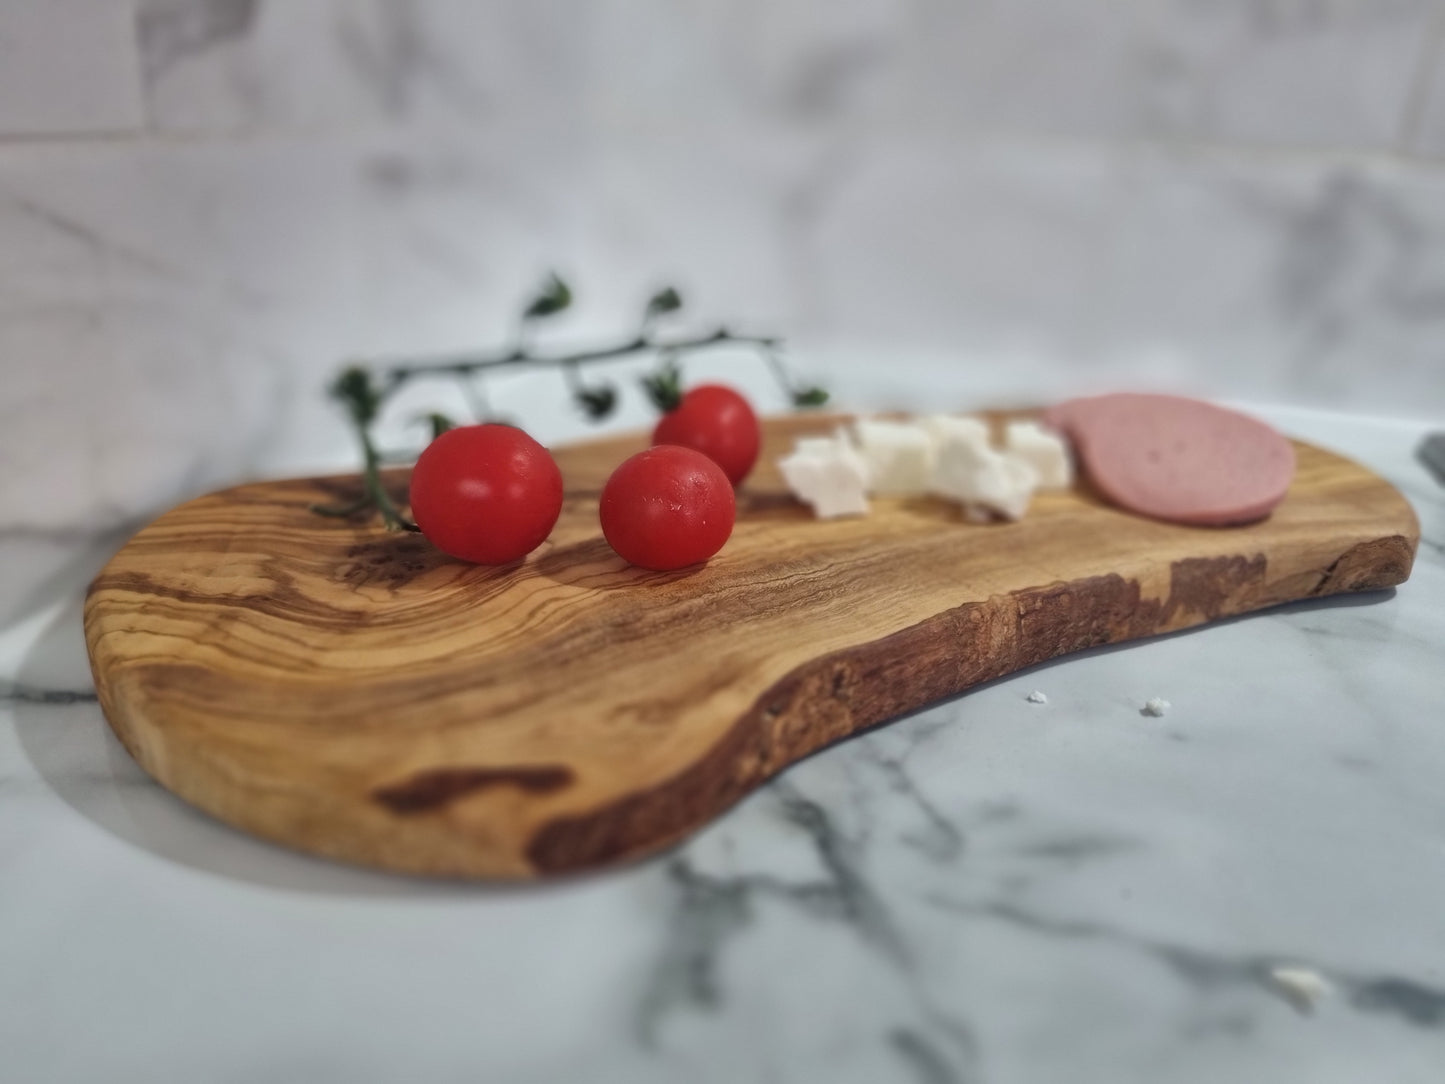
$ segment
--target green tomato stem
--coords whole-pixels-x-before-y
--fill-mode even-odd
[[[378,511],[388,529],[415,531],[419,528],[404,516],[381,484],[380,457],[370,431],[384,404],[404,385],[418,378],[448,378],[457,380],[481,422],[489,409],[484,389],[472,378],[491,370],[515,366],[558,367],[574,397],[590,391],[580,378],[581,365],[617,360],[641,353],[655,352],[671,365],[684,354],[727,345],[751,346],[761,355],[774,379],[795,406],[821,403],[817,390],[809,391],[813,398],[801,397],[776,351],[781,340],[767,336],[736,335],[722,327],[707,335],[660,340],[652,336],[653,316],[679,307],[681,302],[671,290],[653,299],[639,334],[630,339],[594,349],[558,354],[536,354],[529,348],[532,321],[568,307],[572,296],[558,280],[550,285],[545,305],[540,298],[522,318],[516,346],[490,354],[467,353],[420,360],[394,359],[352,366],[332,386],[333,394],[344,403],[363,452],[363,496],[352,504],[332,507],[313,505],[312,510],[321,515],[346,517],[371,507]],[[593,416],[599,418],[608,412],[598,409]]]

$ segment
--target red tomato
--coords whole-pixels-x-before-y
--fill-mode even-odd
[[[664,414],[655,429],[652,440],[653,445],[680,445],[701,452],[719,465],[733,485],[740,484],[752,468],[758,456],[761,436],[758,420],[748,401],[736,391],[721,385],[700,385],[684,394],[678,407]]]
[[[673,570],[706,561],[720,550],[731,534],[735,519],[735,500],[731,483],[718,465],[703,454],[682,446],[662,445],[634,455],[616,469],[604,487],[599,510],[603,534],[616,552],[632,564],[654,571]]]
[[[412,513],[423,535],[452,557],[480,564],[503,564],[522,558],[546,539],[560,515],[563,493],[561,473],[548,450],[518,428],[496,424],[459,427],[442,433],[421,453],[411,475],[410,494]]]

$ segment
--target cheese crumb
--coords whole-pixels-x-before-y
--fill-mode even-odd
[[[1318,972],[1308,968],[1293,966],[1276,966],[1266,972],[1271,985],[1293,1008],[1302,1013],[1312,1013],[1317,1003],[1334,992],[1332,985]]]
[[[866,494],[866,463],[841,433],[833,437],[798,439],[791,455],[779,460],[777,465],[789,489],[802,501],[810,505],[818,518],[832,518],[854,515],[866,515],[869,510]]]
[[[1009,422],[1005,429],[1005,447],[1007,451],[1028,461],[1038,471],[1040,488],[1049,489],[1067,488],[1072,484],[1073,471],[1067,448],[1061,437],[1030,421]]]
[[[1038,482],[1038,473],[1030,463],[1018,457],[975,443],[971,439],[949,437],[938,449],[929,489],[939,496],[965,504],[981,505],[1010,519],[1018,520],[1026,512]]]
[[[935,414],[923,417],[917,423],[928,435],[936,446],[941,446],[951,440],[962,440],[983,448],[990,447],[990,431],[987,422],[977,416],[968,416]]]
[[[1040,704],[1048,704],[1048,697],[1042,691],[1036,690],[1027,695],[1026,700],[1031,703]]]
[[[842,443],[847,447],[852,447],[840,437],[829,437],[805,437],[799,438],[794,442],[793,454],[831,456],[838,445]]]
[[[853,424],[856,443],[866,467],[868,491],[879,495],[914,496],[927,492],[934,454],[934,444],[927,430],[914,423],[869,419],[860,419]]]
[[[1171,706],[1170,701],[1157,697],[1148,699],[1142,709],[1142,714],[1152,717],[1163,717]]]

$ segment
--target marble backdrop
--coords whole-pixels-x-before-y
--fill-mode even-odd
[[[348,436],[320,390],[342,358],[502,342],[524,295],[553,266],[574,281],[579,308],[550,334],[560,342],[630,332],[639,301],[661,282],[677,283],[697,317],[787,333],[799,368],[829,384],[845,404],[1047,398],[1080,388],[1128,383],[1427,418],[1445,409],[1445,77],[1439,77],[1442,0],[1040,0],[963,4],[940,0],[480,3],[451,0],[6,0],[0,13],[0,522],[7,543],[46,550],[69,533],[127,524],[196,491],[249,476],[349,464]],[[496,385],[497,403],[550,440],[585,430],[550,377],[517,376]],[[744,357],[717,361],[770,407],[781,401]],[[932,377],[899,387],[892,363],[905,354]],[[647,417],[635,396],[614,425]]]

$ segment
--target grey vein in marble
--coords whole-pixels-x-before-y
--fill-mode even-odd
[[[864,37],[831,44],[802,59],[784,94],[787,110],[800,118],[813,119],[834,116],[844,109],[857,86],[887,58],[887,50],[875,37]]]
[[[914,951],[864,870],[857,842],[846,838],[825,809],[782,779],[760,796],[775,801],[783,820],[804,831],[826,876],[818,880],[790,881],[765,873],[708,874],[697,871],[685,855],[668,863],[668,876],[677,888],[676,905],[662,953],[639,1007],[637,1021],[639,1037],[650,1046],[658,1044],[660,1025],[669,1013],[684,1006],[716,1011],[726,1000],[717,976],[721,957],[731,941],[759,919],[758,908],[767,900],[780,902],[821,920],[839,924],[872,948],[903,980],[915,1001],[917,1021],[909,1026],[899,1026],[880,1036],[923,1081],[968,1081],[978,1057],[977,1041],[969,1024],[940,1006],[918,977]],[[948,1042],[948,1054],[924,1032],[932,1031]]]
[[[25,685],[0,683],[0,704],[9,704],[20,703],[32,705],[71,705],[79,703],[98,703],[98,694],[92,689],[65,689],[41,688]]]
[[[865,735],[860,740],[860,750],[873,761],[886,777],[891,790],[904,796],[914,804],[925,819],[924,828],[919,831],[910,831],[901,837],[902,842],[917,849],[933,861],[950,863],[961,855],[966,845],[966,838],[954,823],[942,814],[939,810],[917,786],[907,771],[903,760],[889,756],[880,751],[873,737]]]
[[[1388,977],[1354,981],[1351,985],[1350,1000],[1355,1007],[1364,1011],[1393,1014],[1413,1025],[1426,1028],[1445,1028],[1445,989],[1432,987],[1405,978]]]
[[[966,1084],[967,1080],[976,1078],[963,1075],[933,1042],[918,1032],[909,1028],[897,1027],[889,1033],[888,1040],[912,1072],[918,1084]]]
[[[671,934],[653,981],[639,1009],[639,1033],[649,1042],[655,1041],[660,1018],[683,1001],[704,1008],[714,1006],[721,1000],[715,977],[717,957],[729,938],[750,923],[757,897],[775,898],[799,907],[816,917],[846,923],[899,967],[908,968],[908,952],[886,911],[849,856],[849,844],[841,838],[824,809],[779,784],[774,789],[785,795],[780,801],[784,818],[807,831],[829,876],[820,881],[788,882],[769,875],[745,874],[721,877],[700,873],[683,857],[668,864],[668,874],[678,889],[677,908]]]
[[[249,33],[261,8],[261,0],[142,0],[135,17],[142,69],[148,82],[153,82],[179,61]]]
[[[1299,1013],[1308,1015],[1308,1009],[1282,991],[1270,973],[1276,968],[1300,963],[1283,956],[1255,955],[1234,957],[1133,935],[1100,923],[1049,918],[1024,909],[1016,903],[1001,901],[975,903],[932,893],[927,899],[930,904],[955,914],[992,919],[1050,937],[1106,941],[1125,946],[1159,960],[1182,981],[1204,990],[1233,985],[1256,988],[1282,999]],[[1325,969],[1328,980],[1346,991],[1351,1005],[1362,1011],[1395,1015],[1413,1025],[1426,1028],[1445,1027],[1445,989],[1400,976],[1364,976]]]
[[[12,192],[0,191],[0,196],[23,215],[82,245],[97,255],[113,258],[123,266],[178,283],[190,283],[195,279],[193,275],[150,254],[107,236],[99,229],[27,196]]]
[[[1441,485],[1445,487],[1445,433],[1434,433],[1421,442],[1416,453],[1418,458],[1431,472]]]
[[[410,111],[419,87],[428,83],[442,90],[463,115],[476,114],[486,103],[486,97],[463,68],[458,67],[433,40],[425,21],[426,8],[412,0],[394,0],[373,10],[373,19],[358,18],[359,11],[350,11],[337,26],[337,43],[360,83],[372,93],[384,110],[400,116]]]
[[[211,289],[251,311],[274,304],[277,298],[264,287],[255,286],[210,265],[202,258],[193,267],[160,257],[135,244],[128,243],[111,236],[107,231],[25,192],[0,187],[0,198],[24,217],[42,225],[59,237],[81,246],[99,262],[114,263],[118,269],[133,272],[141,279],[152,279],[189,292],[206,292]]]

